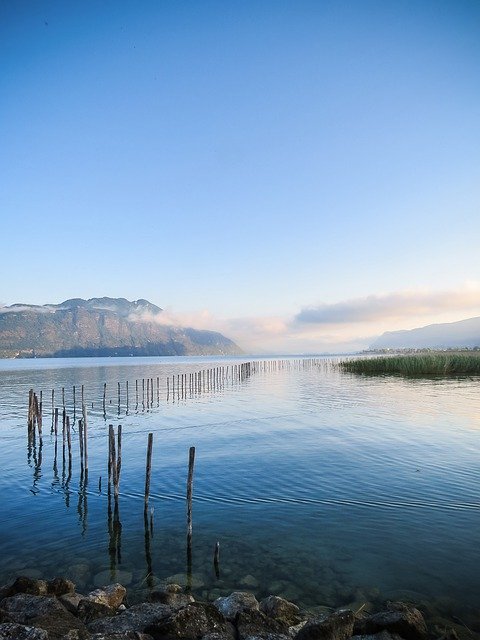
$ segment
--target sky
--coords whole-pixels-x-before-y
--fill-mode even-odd
[[[480,316],[480,4],[477,0],[249,1],[0,0],[0,304],[47,304],[75,297],[144,298],[165,309],[165,317],[182,325],[221,330],[248,351],[295,353],[363,349],[381,332]]]

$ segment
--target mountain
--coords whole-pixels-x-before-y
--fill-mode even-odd
[[[450,323],[434,324],[419,328],[408,330],[390,332],[386,332],[379,337],[370,347],[370,349],[382,349],[389,348],[393,349],[408,348],[439,348],[437,349],[469,347],[467,348],[480,347],[480,316],[468,319]]]
[[[214,355],[230,355],[242,353],[241,349],[232,341],[218,332],[172,326],[162,323],[162,309],[144,299],[131,302],[123,298],[111,298],[105,297],[86,300],[78,298],[67,300],[61,303],[40,306],[17,304],[0,308],[0,358],[41,357],[120,356]]]

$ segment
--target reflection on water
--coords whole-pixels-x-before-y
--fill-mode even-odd
[[[248,589],[260,596],[279,593],[305,606],[324,605],[330,607],[396,598],[433,603],[465,619],[476,605],[480,551],[479,379],[404,380],[400,378],[364,378],[342,373],[329,363],[277,365],[242,376],[241,359],[156,359],[129,358],[58,361],[1,361],[0,434],[2,521],[0,532],[1,582],[21,573],[49,577],[65,573],[82,591],[115,579],[127,585],[133,602],[167,577],[184,584],[201,597],[213,598],[236,589]],[[43,433],[27,430],[30,388],[43,403]],[[195,447],[191,537],[188,533],[186,502],[189,448]],[[154,434],[149,494],[146,498],[148,433]],[[83,403],[88,411],[88,466],[85,462]]]

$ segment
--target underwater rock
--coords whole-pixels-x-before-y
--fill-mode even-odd
[[[131,584],[133,577],[133,573],[129,571],[117,570],[112,574],[111,570],[103,570],[95,575],[93,582],[94,586],[100,588],[108,584],[112,583],[112,578],[117,582],[123,584],[121,585],[127,586]]]
[[[168,584],[172,583],[177,584],[183,587],[189,586],[192,588],[199,588],[203,587],[205,583],[203,579],[200,575],[196,574],[190,576],[187,574],[176,574],[165,578],[164,583]]]
[[[244,587],[252,588],[256,588],[260,585],[259,584],[258,580],[253,576],[249,574],[245,576],[240,580],[240,585]]]

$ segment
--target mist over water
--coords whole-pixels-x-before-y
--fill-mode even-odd
[[[476,606],[480,560],[480,393],[480,379],[407,380],[396,377],[367,378],[341,373],[327,360],[304,366],[290,360],[291,366],[258,372],[242,380],[225,379],[201,393],[172,394],[172,376],[191,373],[243,362],[234,358],[124,358],[20,361],[0,361],[0,447],[2,512],[0,582],[5,582],[22,573],[49,578],[62,574],[72,578],[81,592],[115,579],[126,584],[133,600],[145,597],[151,587],[166,578],[187,581],[185,497],[189,446],[196,446],[193,500],[193,544],[190,582],[194,593],[210,599],[237,589],[285,596],[305,607],[324,605],[331,607],[390,599],[439,602],[457,614],[466,615]],[[123,437],[119,500],[116,515],[107,491],[108,425],[122,425]],[[54,405],[63,410],[62,386],[67,413],[73,422],[71,477],[63,461],[61,422],[56,451],[52,425],[51,391],[55,388]],[[27,448],[28,389],[43,393],[43,447]],[[82,384],[88,413],[89,455],[88,481],[81,475],[77,434]],[[148,432],[154,433],[152,475],[147,527],[144,521],[145,462]],[[142,380],[154,380],[150,403],[142,393]],[[220,542],[219,578],[214,571],[213,552],[216,541]],[[103,411],[104,382],[107,387],[105,417]],[[136,399],[135,380],[139,381],[139,403]],[[128,414],[125,382],[129,381]],[[74,412],[73,385],[77,394]]]

